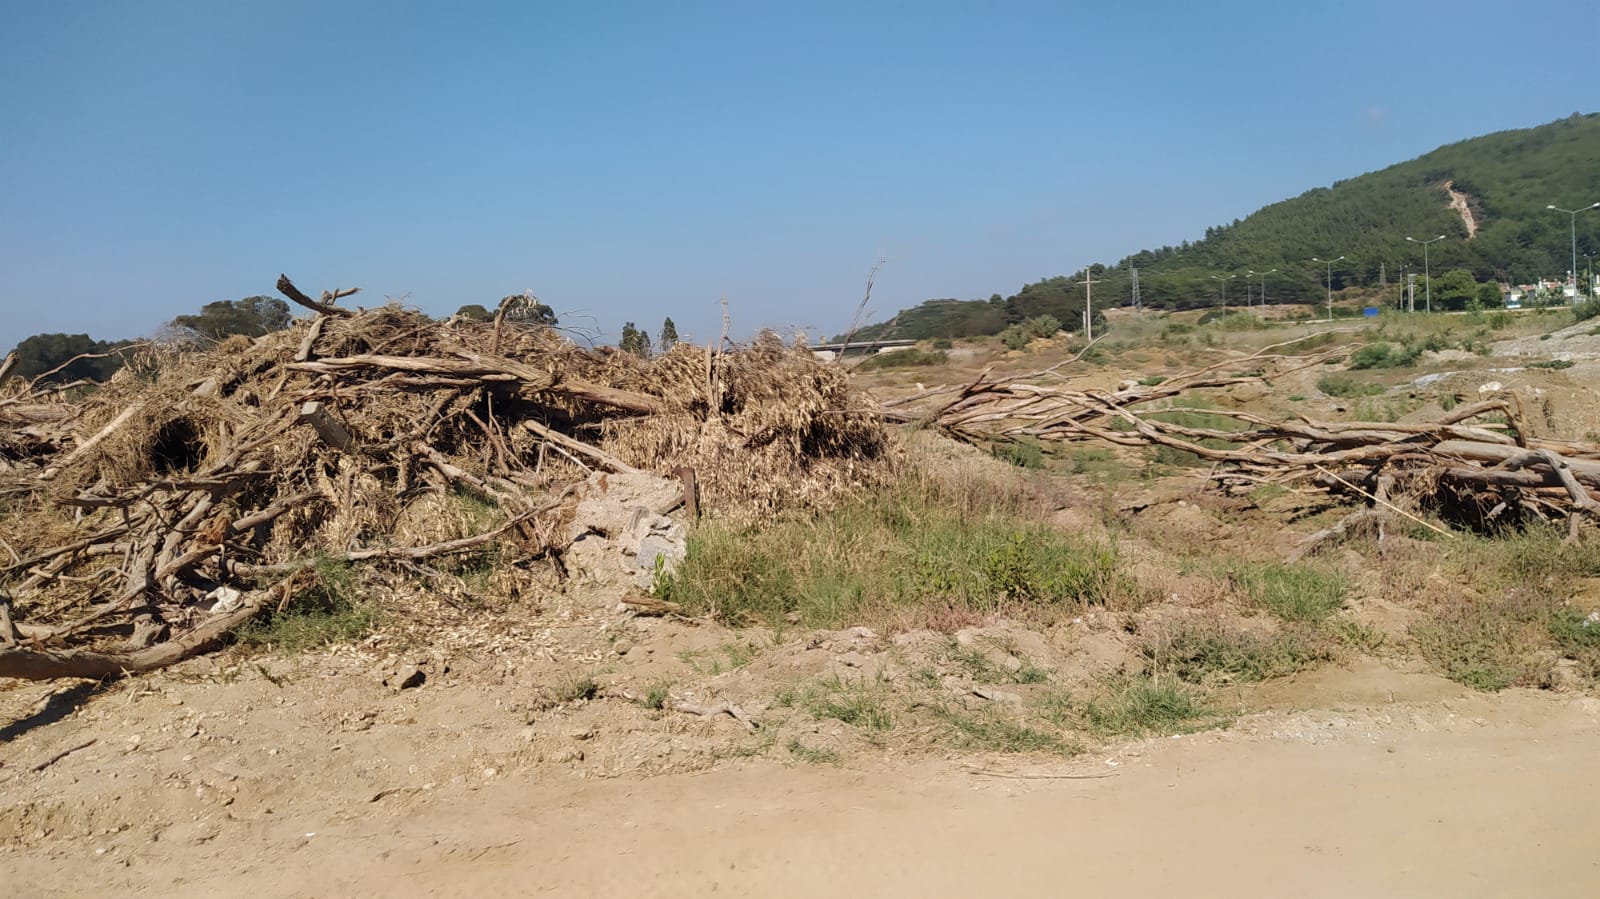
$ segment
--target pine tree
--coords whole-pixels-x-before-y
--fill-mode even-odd
[[[669,316],[664,321],[659,333],[659,345],[662,352],[666,352],[672,348],[679,340],[677,330],[673,321]]]
[[[630,321],[625,323],[622,328],[618,348],[623,351],[637,354],[637,348],[639,333],[634,323]]]

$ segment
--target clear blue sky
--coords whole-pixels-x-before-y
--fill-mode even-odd
[[[873,302],[879,318],[927,298],[1013,294],[1023,283],[1187,238],[1275,201],[1469,137],[1595,110],[1600,3],[1571,2],[1121,3],[406,2],[0,0],[0,349],[41,330],[135,337],[208,301],[268,292],[281,270],[308,290],[361,285],[369,302],[400,296],[436,315],[530,288],[564,317],[612,340],[625,319],[654,332],[669,314],[686,334],[713,337],[726,294],[740,334],[764,325],[843,329],[875,257],[888,257]]]

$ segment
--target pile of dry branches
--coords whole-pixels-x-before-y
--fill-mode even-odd
[[[768,337],[746,347],[680,345],[654,359],[579,347],[549,327],[513,324],[504,304],[493,322],[438,321],[394,305],[359,312],[336,304],[355,291],[332,291],[314,300],[280,277],[279,292],[315,313],[288,330],[253,339],[235,336],[210,349],[152,349],[141,353],[105,385],[43,387],[11,379],[0,398],[0,677],[106,677],[160,667],[212,644],[269,605],[281,610],[315,582],[317,560],[392,566],[495,549],[504,563],[559,556],[576,493],[600,471],[671,473],[689,468],[710,508],[755,517],[787,504],[817,501],[876,476],[888,449],[881,420],[843,375]]]
[[[1456,409],[1435,420],[1424,422],[1324,422],[1304,417],[1278,422],[1246,411],[1173,405],[1171,399],[1200,390],[1266,382],[1289,373],[1336,361],[1348,348],[1301,356],[1272,354],[1281,344],[1244,359],[1236,359],[1150,385],[1126,382],[1114,391],[1081,390],[1051,384],[1062,380],[1057,367],[1021,376],[992,377],[986,372],[970,384],[933,389],[887,404],[887,413],[896,420],[928,422],[955,438],[983,445],[1025,439],[1046,442],[1094,439],[1122,446],[1166,446],[1214,463],[1212,477],[1228,486],[1307,483],[1397,512],[1391,498],[1403,494],[1452,519],[1476,528],[1529,515],[1567,520],[1574,529],[1581,515],[1600,519],[1600,445],[1533,437],[1516,394],[1510,393]],[[1186,417],[1229,422],[1227,427],[1199,427],[1182,423]],[[1224,376],[1222,368],[1250,370]]]

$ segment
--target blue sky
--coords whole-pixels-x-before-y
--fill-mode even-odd
[[[1600,4],[1590,2],[1104,3],[492,3],[0,0],[0,348],[41,330],[138,337],[208,301],[268,292],[280,270],[309,290],[358,285],[369,303],[400,296],[436,315],[530,288],[570,323],[612,340],[626,319],[654,333],[668,314],[686,335],[713,336],[727,295],[739,334],[764,326],[843,330],[875,258],[887,257],[872,303],[879,318],[927,298],[1013,294],[1023,283],[1188,238],[1275,201],[1479,134],[1594,111]]]

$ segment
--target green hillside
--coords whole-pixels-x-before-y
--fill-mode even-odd
[[[1310,259],[1346,256],[1333,270],[1332,289],[1398,284],[1403,269],[1422,272],[1422,248],[1404,239],[1447,236],[1429,247],[1430,265],[1435,275],[1457,268],[1469,270],[1477,280],[1525,283],[1540,277],[1561,278],[1569,268],[1569,216],[1546,209],[1551,204],[1573,209],[1600,200],[1600,114],[1576,115],[1534,128],[1499,132],[1445,146],[1420,157],[1270,205],[1242,220],[1212,228],[1198,241],[1135,253],[1110,266],[1094,265],[1097,301],[1128,300],[1131,268],[1137,267],[1143,304],[1157,308],[1194,308],[1217,304],[1220,289],[1213,276],[1239,276],[1228,284],[1229,303],[1242,301],[1247,270],[1280,270],[1266,279],[1267,300],[1274,303],[1314,301],[1322,296],[1326,269]],[[1072,328],[1081,320],[1081,272],[1070,278],[1050,278],[1025,287],[1007,298],[909,309],[874,330],[912,337],[995,333],[995,306],[1009,307],[1008,320],[1049,312]],[[1585,269],[1583,253],[1600,254],[1600,210],[1577,215],[1578,265]],[[1448,187],[1463,196],[1478,229],[1470,238],[1462,215],[1452,208]],[[1251,291],[1260,292],[1261,278],[1251,278]]]
[[[1279,268],[1282,274],[1268,278],[1268,298],[1282,301],[1314,299],[1325,271],[1308,260],[1346,255],[1347,260],[1334,271],[1334,290],[1346,285],[1377,286],[1383,274],[1394,284],[1401,266],[1422,268],[1421,248],[1404,239],[1447,236],[1428,250],[1433,272],[1465,267],[1479,280],[1528,282],[1540,277],[1562,277],[1570,266],[1569,217],[1545,208],[1551,204],[1572,208],[1600,200],[1600,114],[1573,117],[1531,129],[1500,132],[1446,146],[1421,157],[1268,206],[1240,222],[1209,229],[1204,239],[1190,245],[1136,253],[1120,261],[1116,270],[1139,267],[1142,297],[1151,305],[1181,307],[1217,294],[1210,275]],[[1578,253],[1600,251],[1600,210],[1577,217]],[[1471,238],[1461,215],[1451,208],[1446,183],[1465,196],[1479,230]]]

